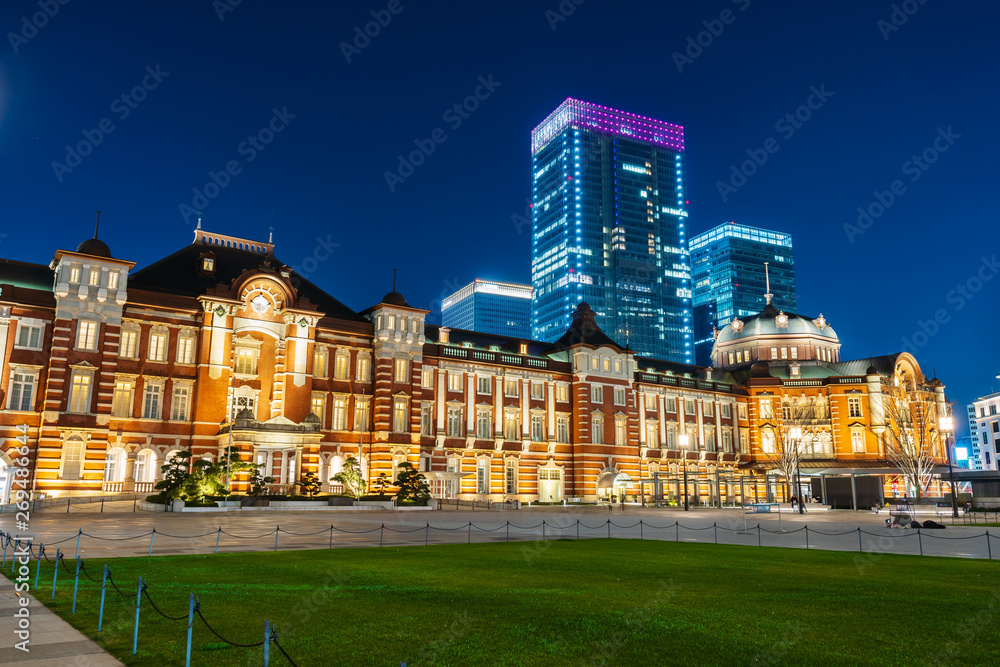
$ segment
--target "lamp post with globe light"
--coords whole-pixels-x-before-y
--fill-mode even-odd
[[[951,492],[951,501],[953,513],[953,518],[958,518],[957,497],[954,478],[951,446],[950,442],[954,427],[953,417],[949,414],[939,418],[939,428],[945,435],[946,458],[948,463]]]
[[[796,426],[790,428],[789,433],[792,447],[796,457],[796,478],[793,487],[795,491],[795,495],[798,499],[798,512],[804,515],[804,504],[801,496],[801,489],[800,482],[801,476],[800,469],[802,428]]]

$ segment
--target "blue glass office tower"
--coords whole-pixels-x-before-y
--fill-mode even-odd
[[[565,333],[578,303],[586,301],[595,312],[598,326],[613,339],[645,356],[686,363],[693,361],[690,267],[685,232],[686,207],[683,127],[569,98],[532,132],[532,283],[535,290],[532,313],[532,328],[535,339],[553,341]]]
[[[694,316],[696,364],[710,366],[711,352],[714,343],[713,326],[721,329],[734,318],[756,315],[764,308],[768,279],[774,307],[793,314],[797,309],[792,240],[789,234],[729,222],[690,239],[691,262],[694,285]]]
[[[473,282],[442,300],[442,325],[448,327],[529,340],[532,338],[531,319],[532,286],[477,279]]]

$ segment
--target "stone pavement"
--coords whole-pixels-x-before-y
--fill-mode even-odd
[[[20,605],[13,582],[0,576],[0,664],[14,664],[29,667],[110,667],[124,665],[79,631],[60,618],[33,597],[24,593],[31,600],[27,608]],[[13,614],[23,607],[29,610],[29,634],[28,652],[17,649],[14,645],[22,640],[14,634],[18,627],[18,620]]]

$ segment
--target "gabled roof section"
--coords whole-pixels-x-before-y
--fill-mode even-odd
[[[602,331],[596,323],[596,315],[587,302],[581,302],[572,316],[572,322],[566,333],[555,342],[555,349],[565,349],[580,345],[584,345],[596,348],[604,346],[609,346],[620,352],[625,350]]]
[[[838,375],[851,376],[863,376],[868,374],[868,368],[873,367],[878,374],[885,377],[890,377],[894,375],[898,358],[903,353],[899,352],[892,354],[869,358],[837,362],[828,364],[831,369]]]
[[[129,278],[129,287],[148,291],[196,297],[209,293],[222,284],[228,288],[247,271],[263,269],[272,271],[285,265],[273,255],[270,244],[257,243],[250,241],[244,242],[244,248],[205,242],[200,234],[195,242],[152,264],[131,274]],[[299,299],[305,298],[328,317],[351,321],[362,322],[367,321],[354,311],[309,281],[289,269],[291,284],[296,287]],[[199,260],[204,253],[211,253],[215,260],[214,271],[209,273],[199,270]]]
[[[54,273],[50,266],[5,259],[0,259],[0,284],[6,284],[27,289],[39,290],[52,293],[54,284]]]

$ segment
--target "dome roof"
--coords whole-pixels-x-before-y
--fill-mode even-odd
[[[719,332],[717,342],[722,343],[764,336],[798,335],[805,334],[823,337],[837,341],[839,337],[822,315],[815,319],[792,313],[784,313],[769,303],[759,314],[742,320],[735,318]]]
[[[381,303],[391,305],[409,307],[403,295],[396,291],[391,291],[382,298]]]
[[[92,238],[84,241],[77,247],[76,252],[78,253],[107,258],[112,258],[111,252],[109,246],[102,241],[96,238]]]

